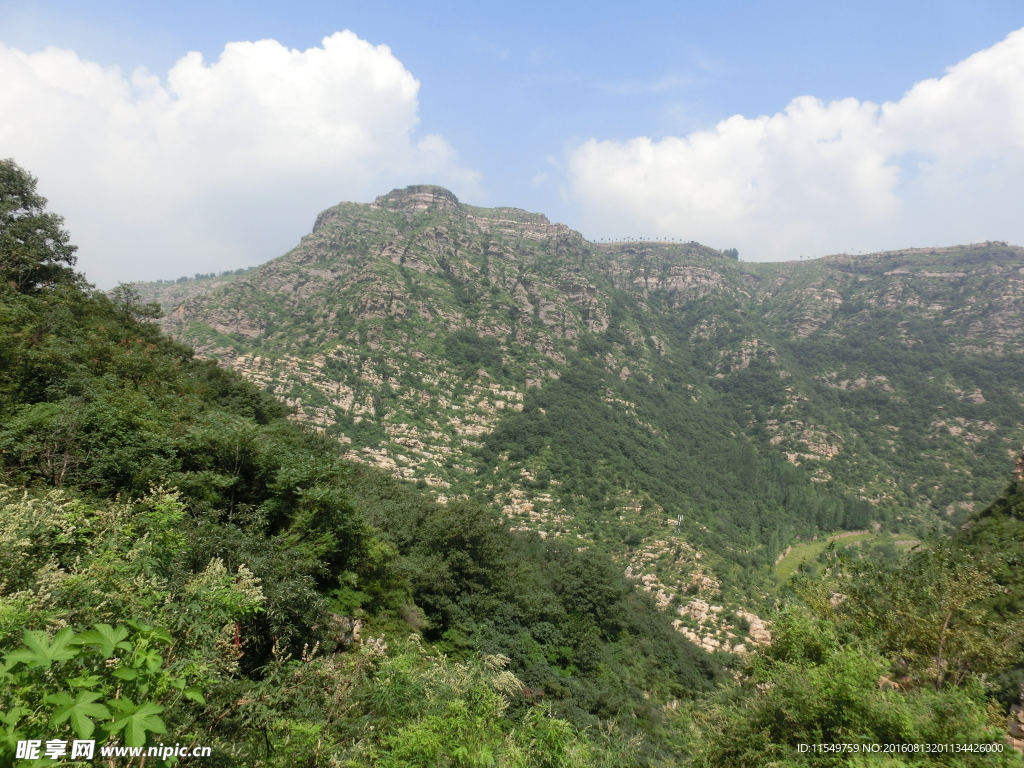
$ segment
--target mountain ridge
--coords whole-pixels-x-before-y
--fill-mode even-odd
[[[773,263],[740,262],[698,243],[646,242],[590,243],[568,227],[519,209],[469,207],[442,188],[423,186],[393,191],[370,204],[344,203],[321,212],[312,231],[288,254],[171,308],[163,322],[167,331],[283,399],[304,419],[349,446],[348,456],[436,490],[442,500],[464,495],[498,504],[516,527],[610,548],[666,602],[720,595],[721,585],[739,581],[740,562],[752,556],[765,580],[782,547],[800,537],[872,524],[917,535],[958,525],[975,505],[997,494],[1005,468],[1024,438],[1024,397],[1013,373],[1021,368],[1024,319],[1024,249],[1000,242]],[[573,415],[586,413],[617,433],[622,450],[661,453],[691,469],[681,473],[666,466],[654,477],[642,463],[610,453],[599,461],[619,462],[601,496],[576,483],[589,460],[575,454]],[[794,498],[744,486],[744,461],[757,482],[782,485]],[[138,285],[144,299],[159,301],[169,287]],[[709,442],[691,424],[702,423],[717,436]],[[558,425],[547,416],[553,406],[566,416]],[[758,600],[768,593],[751,585],[743,589]],[[705,452],[734,456],[735,468]],[[746,501],[727,502],[720,488]],[[727,542],[749,538],[739,552]]]

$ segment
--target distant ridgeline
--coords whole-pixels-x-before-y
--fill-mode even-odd
[[[195,273],[193,277],[185,276],[180,277],[175,280],[158,280],[153,283],[156,285],[171,285],[183,283],[192,280],[207,280],[219,277],[226,277],[243,274],[252,268],[240,268],[236,270],[227,270],[219,273],[215,272],[207,273]]]
[[[1001,243],[765,264],[749,263],[697,243],[590,243],[574,230],[523,210],[466,206],[441,187],[418,186],[392,192],[369,204],[344,203],[320,213],[312,233],[289,253],[229,282],[181,300],[170,287],[139,283],[142,295],[165,305],[167,331],[288,402],[297,416],[346,444],[350,456],[435,489],[444,499],[466,495],[500,504],[515,526],[608,548],[667,599],[763,585],[777,556],[794,538],[880,525],[915,537],[962,522],[974,506],[995,496],[1023,438],[1024,250]]]

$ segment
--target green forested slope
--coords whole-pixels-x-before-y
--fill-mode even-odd
[[[956,527],[997,492],[1024,436],[1024,391],[1020,384],[1024,322],[1024,252],[1001,243],[775,264],[747,264],[695,243],[594,244],[540,215],[507,208],[475,209],[438,187],[410,187],[378,198],[372,205],[344,203],[320,214],[313,232],[293,251],[224,285],[212,285],[180,304],[167,286],[139,285],[145,297],[166,302],[165,329],[295,407],[297,416],[344,444],[347,456],[434,489],[442,501],[460,496],[500,505],[515,528],[602,547],[645,583],[662,604],[698,599],[755,607],[774,589],[770,564],[795,540],[846,529],[883,528],[913,539]]]
[[[693,719],[703,740],[692,762],[699,766],[967,765],[1019,765],[1024,744],[1021,686],[1024,681],[1024,619],[1020,612],[1022,574],[1021,457],[1011,485],[995,502],[973,517],[950,539],[933,539],[900,558],[880,559],[868,551],[830,546],[823,554],[821,572],[800,574],[789,583],[795,593],[775,618],[772,645],[751,656],[739,688],[713,698]],[[801,747],[813,744],[825,745],[823,752]]]
[[[446,505],[378,470],[345,462],[338,442],[290,419],[281,402],[163,335],[150,320],[158,311],[130,290],[97,293],[72,271],[74,259],[57,217],[46,213],[30,177],[8,160],[0,165],[0,244],[0,401],[0,764],[11,764],[18,740],[90,738],[135,746],[162,742],[212,746],[217,765],[469,765],[494,760],[525,765],[656,764],[679,752],[668,705],[712,688],[718,666],[671,628],[669,621],[604,555],[512,533],[498,512],[469,501]]]
[[[442,277],[403,274],[423,303],[378,289],[424,252],[410,248],[350,261],[354,282],[310,285],[294,273],[327,268],[302,251],[266,269],[263,283],[241,274],[201,322],[179,309],[170,324],[241,370],[250,382],[162,335],[151,321],[158,312],[131,288],[98,294],[73,272],[73,250],[26,174],[8,160],[0,165],[0,762],[11,765],[18,740],[78,738],[131,745],[175,743],[213,747],[203,764],[251,766],[635,766],[1020,765],[1015,752],[994,752],[1020,668],[1019,480],[950,541],[938,539],[891,561],[827,549],[821,574],[804,573],[778,594],[768,578],[770,559],[791,535],[876,522],[897,527],[938,508],[872,496],[839,477],[837,457],[875,447],[871,435],[845,433],[839,454],[805,421],[819,413],[841,426],[900,396],[929,414],[927,396],[840,378],[835,365],[859,365],[854,351],[800,369],[798,358],[831,342],[772,330],[772,314],[749,317],[729,290],[756,294],[736,263],[639,297],[625,287],[622,257],[584,247],[569,231],[518,211],[459,208],[465,225],[491,217],[485,293],[454,258]],[[891,354],[884,382],[897,381],[901,363],[977,354],[987,373],[935,367],[952,412],[945,431],[918,435],[924,453],[985,417],[997,433],[970,445],[995,453],[1013,411],[1010,341],[996,358],[959,350],[978,331],[919,357]],[[780,600],[771,633],[746,655],[710,657],[685,640],[701,600],[724,589],[753,604]],[[365,225],[319,229],[370,254],[380,247],[378,214],[395,226],[427,221],[417,237],[438,240],[436,190],[414,190],[393,209],[348,207]],[[574,310],[512,260],[497,239],[498,224],[521,236],[516,247],[548,281],[596,267],[594,284],[558,283]],[[800,751],[800,744],[966,744],[968,751],[840,754]],[[753,614],[710,606],[725,640],[728,628],[755,635]],[[509,333],[497,335],[482,301],[507,309]],[[690,245],[682,254],[708,271],[719,255]],[[348,309],[327,310],[317,294],[347,293]],[[834,322],[868,347],[883,324],[860,338],[840,313]],[[301,292],[323,325],[303,326]],[[812,381],[837,401],[811,402]],[[967,464],[977,478],[1005,471]],[[511,310],[534,296],[532,317]],[[663,263],[662,282],[681,276]],[[674,625],[662,609],[680,605]]]

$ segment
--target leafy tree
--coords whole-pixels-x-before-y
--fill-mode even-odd
[[[0,160],[0,278],[10,283],[20,292],[32,292],[45,285],[76,282],[80,279],[71,269],[75,262],[74,253],[77,247],[70,244],[68,232],[62,228],[64,218],[45,211],[46,199],[36,192],[37,180],[11,160]]]
[[[998,589],[985,601],[989,619],[1014,624],[1024,612],[1024,505],[1024,456],[1017,463],[1013,481],[996,501],[970,518],[956,535],[955,540],[959,545],[983,558],[988,572]],[[1024,659],[1018,658],[1017,662],[995,674],[996,695],[1005,707],[1019,703],[1021,687],[1024,683]]]
[[[468,378],[475,376],[477,370],[481,368],[500,373],[502,362],[502,356],[500,347],[496,339],[481,337],[472,329],[464,329],[449,335],[444,342],[445,353],[450,362],[462,372],[463,377]]]
[[[140,293],[132,283],[120,283],[110,293],[110,297],[115,304],[122,309],[133,319],[138,321],[159,319],[163,313],[161,307],[156,302],[144,303]]]
[[[854,754],[800,751],[800,745],[829,744],[883,745],[892,744],[983,744],[1001,741],[1001,732],[989,716],[984,687],[976,680],[961,688],[938,691],[926,686],[906,693],[882,684],[891,662],[867,644],[854,639],[846,640],[833,622],[811,616],[805,609],[794,607],[783,613],[775,624],[772,645],[757,653],[750,662],[748,683],[694,712],[699,734],[694,764],[703,768],[737,768],[758,765],[797,766],[895,766],[914,765],[979,766],[1020,765],[1016,753],[940,754],[900,752],[895,763],[891,754],[864,752]]]
[[[894,565],[856,557],[836,556],[824,581],[798,580],[797,589],[822,616],[835,620],[844,631],[872,642],[914,686],[926,684],[938,689],[964,684],[970,677],[994,672],[1021,659],[1024,618],[1000,619],[991,615],[986,602],[1002,590],[994,581],[989,559],[945,541],[934,541]]]

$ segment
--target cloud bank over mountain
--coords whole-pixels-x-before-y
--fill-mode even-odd
[[[445,184],[464,199],[482,197],[481,174],[466,167],[445,138],[420,130],[418,81],[385,45],[375,46],[346,30],[307,50],[291,50],[275,40],[228,43],[215,61],[190,52],[159,77],[141,68],[129,74],[84,59],[73,51],[51,48],[30,54],[0,43],[0,157],[12,157],[38,177],[52,208],[66,216],[86,274],[104,288],[119,280],[163,278],[242,267],[286,252],[309,229],[317,212],[342,200],[366,201],[391,189],[417,183]],[[672,237],[739,249],[744,259],[769,259],[1003,239],[1024,244],[1024,219],[1018,214],[1024,179],[1024,29],[951,67],[943,77],[916,83],[898,100],[881,104],[850,98],[829,102],[803,95],[772,116],[735,115],[706,130],[678,136],[586,141],[570,149],[564,165],[553,160],[552,189],[561,184],[570,209],[560,215],[589,237]],[[476,109],[462,120],[510,151],[492,150],[488,176],[515,155],[509,137],[484,123],[492,116]],[[531,207],[498,189],[487,189],[487,197],[503,204]]]
[[[139,68],[130,75],[83,60],[72,51],[50,48],[31,55],[0,44],[0,157],[11,157],[40,178],[40,190],[50,197],[51,208],[65,215],[75,242],[81,245],[79,265],[102,286],[131,277],[153,278],[239,267],[280,255],[309,229],[317,212],[342,200],[368,200],[388,189],[423,179],[445,184],[463,194],[475,191],[479,175],[461,166],[452,147],[439,135],[416,136],[419,83],[386,46],[374,46],[346,30],[323,39],[321,47],[292,51],[273,40],[228,43],[217,61],[207,64],[199,53],[188,53],[161,79]]]
[[[781,113],[753,118],[735,115],[706,130],[679,137],[585,141],[570,153],[566,193],[581,206],[581,227],[590,237],[681,237],[723,247],[738,247],[742,257],[772,260],[839,252],[1003,239],[1024,243],[1024,219],[1019,214],[1024,186],[1024,29],[950,68],[945,76],[916,83],[900,100],[879,105],[851,98],[825,103],[808,95],[794,99]]]

